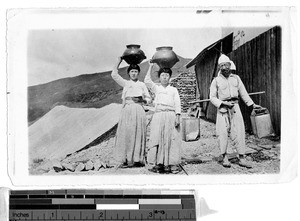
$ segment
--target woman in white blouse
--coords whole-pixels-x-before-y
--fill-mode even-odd
[[[177,165],[179,165],[181,160],[181,136],[179,131],[181,107],[179,94],[177,89],[169,85],[169,81],[172,73],[171,69],[159,69],[158,74],[161,85],[156,85],[151,79],[150,75],[153,64],[149,63],[150,67],[145,78],[145,85],[155,94],[155,98],[154,102],[155,106],[155,112],[152,119],[150,129],[150,137],[147,155],[147,162],[151,167],[150,171],[161,173],[166,172],[166,173],[173,172],[173,168],[178,169]]]
[[[137,166],[143,166],[145,162],[146,129],[146,115],[144,109],[142,105],[150,102],[151,100],[149,93],[145,84],[137,79],[140,72],[140,67],[137,65],[130,65],[127,70],[130,80],[126,80],[118,74],[118,69],[123,59],[119,56],[117,63],[114,68],[111,75],[114,80],[121,86],[123,87],[122,98],[123,107],[121,111],[121,117],[120,115],[115,141],[115,145],[113,157],[114,161],[118,167],[122,166],[126,167]]]

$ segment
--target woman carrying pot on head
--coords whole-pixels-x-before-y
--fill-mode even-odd
[[[117,63],[113,69],[111,76],[123,88],[122,97],[123,104],[116,134],[113,161],[119,167],[143,166],[145,162],[145,156],[144,158],[146,139],[146,115],[142,104],[150,103],[151,99],[149,93],[145,84],[137,79],[140,72],[140,68],[137,64],[132,64],[128,67],[127,72],[131,80],[126,80],[119,75],[118,70],[123,58],[119,57]]]
[[[180,122],[181,107],[179,94],[177,89],[169,85],[169,81],[173,71],[169,68],[159,68],[158,75],[161,85],[156,85],[151,79],[150,74],[154,63],[149,63],[150,67],[145,78],[145,82],[148,88],[155,94],[155,98],[154,102],[155,106],[155,112],[152,119],[150,129],[150,137],[147,155],[147,162],[151,168],[149,170],[153,172],[162,173],[179,172],[179,165],[181,161],[181,135],[179,130]]]

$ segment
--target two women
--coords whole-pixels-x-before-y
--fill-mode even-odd
[[[150,102],[150,96],[147,87],[155,94],[155,112],[152,119],[150,129],[150,137],[147,155],[147,161],[152,172],[167,173],[172,172],[177,169],[176,165],[180,165],[181,156],[180,151],[181,145],[181,136],[179,131],[181,106],[180,99],[177,89],[169,85],[169,81],[172,73],[171,69],[160,69],[158,73],[161,84],[160,86],[156,85],[151,79],[150,75],[153,65],[152,63],[149,63],[149,69],[145,78],[146,85],[138,80],[138,76],[140,69],[138,65],[130,65],[127,70],[130,80],[123,79],[118,73],[118,69],[122,60],[120,57],[112,73],[113,78],[123,89],[122,97],[123,101],[123,105],[117,131],[115,145],[114,158],[120,166],[143,166],[145,162],[146,126],[146,116],[142,105]]]

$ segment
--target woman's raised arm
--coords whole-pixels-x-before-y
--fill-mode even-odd
[[[125,87],[126,83],[126,80],[121,77],[118,72],[118,69],[122,61],[122,58],[120,57],[119,56],[117,62],[112,71],[111,76],[120,86]]]

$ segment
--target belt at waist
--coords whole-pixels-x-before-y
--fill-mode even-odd
[[[161,106],[165,108],[168,108],[173,109],[175,108],[171,105],[160,103],[156,103],[156,106]]]
[[[155,111],[156,113],[161,112],[175,112],[175,110],[171,109],[156,109]]]
[[[232,102],[230,101],[237,102],[239,101],[239,98],[227,98],[229,99],[225,99],[221,101],[227,101]]]
[[[231,114],[235,113],[235,109],[234,106],[231,108],[230,108],[226,106],[221,106],[223,107],[219,108],[219,112],[224,113],[230,112]],[[233,102],[234,102],[236,106],[237,104],[238,106],[239,100],[238,98],[228,98],[230,99],[226,99],[222,101]]]
[[[175,110],[173,106],[165,104],[159,103],[157,103],[156,106],[155,112],[162,112],[171,111],[175,112]]]
[[[133,103],[144,104],[142,103],[144,102],[140,101],[137,102],[132,99],[132,97],[125,97],[125,103]]]

